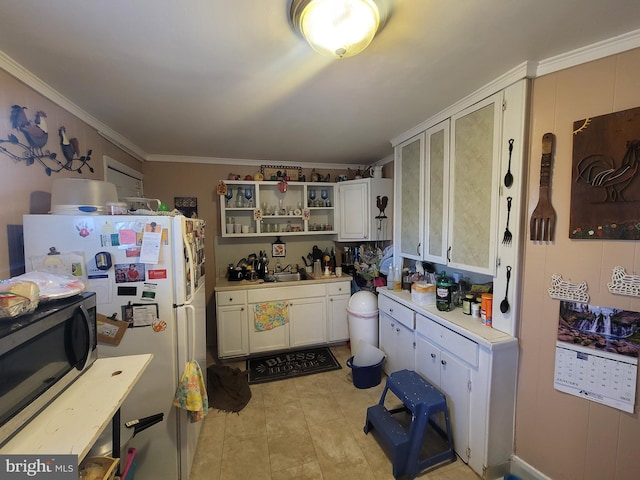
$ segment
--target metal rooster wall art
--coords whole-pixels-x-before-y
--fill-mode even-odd
[[[640,140],[636,139],[625,142],[627,149],[623,157],[619,167],[616,167],[614,159],[608,156],[597,154],[589,155],[580,160],[577,166],[577,180],[582,180],[594,188],[602,188],[605,192],[604,202],[612,202],[625,201],[623,192],[633,180],[637,174],[640,161]]]
[[[386,219],[387,217],[385,211],[387,207],[388,203],[388,197],[386,196],[377,196],[376,201],[376,205],[379,210],[379,214],[374,218],[379,219]]]
[[[76,138],[67,139],[65,127],[60,127],[59,132],[61,150],[65,159],[64,163],[59,160],[56,153],[44,149],[48,141],[49,134],[46,122],[47,115],[42,111],[37,111],[32,122],[28,118],[26,112],[27,108],[19,105],[12,105],[10,120],[12,128],[18,131],[24,136],[26,143],[21,142],[15,134],[9,133],[7,139],[0,139],[0,151],[16,161],[25,161],[28,166],[38,161],[45,169],[45,173],[50,176],[52,172],[59,172],[63,170],[74,171],[82,173],[81,169],[85,166],[93,173],[94,169],[88,164],[92,151],[88,150],[85,156],[79,156],[79,146]]]

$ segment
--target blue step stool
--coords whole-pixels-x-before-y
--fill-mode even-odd
[[[456,461],[449,415],[445,395],[415,372],[405,369],[393,373],[387,378],[384,390],[378,404],[368,408],[364,430],[365,434],[374,429],[389,449],[393,467],[393,474],[396,479],[406,475],[412,480],[420,471],[445,461]],[[447,448],[441,452],[423,459],[419,459],[425,433],[431,426],[446,442]],[[404,405],[400,408],[387,410],[384,404],[386,395],[389,390],[395,394]],[[407,430],[393,415],[404,411],[411,415],[411,421]],[[439,427],[433,417],[443,412],[445,421],[445,430]]]

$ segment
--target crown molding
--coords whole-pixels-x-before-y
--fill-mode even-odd
[[[508,71],[467,96],[414,127],[391,139],[391,143],[393,147],[409,139],[474,104],[496,93],[525,78],[534,77],[536,64],[530,61],[526,61]]]
[[[371,165],[361,164],[326,163],[318,164],[302,162],[290,162],[274,160],[263,160],[217,157],[185,156],[177,155],[167,155],[149,154],[146,159],[147,162],[195,163],[200,164],[212,164],[238,166],[252,166],[259,167],[263,165],[275,165],[287,167],[294,167],[328,169],[366,168]],[[382,160],[374,163],[376,164],[383,162],[387,159],[393,160],[393,156],[389,156]]]
[[[103,137],[135,158],[140,161],[144,161],[147,155],[144,151],[124,137],[88,113],[52,87],[0,50],[0,67],[8,73],[37,92],[55,103],[92,127]]]
[[[538,62],[536,70],[536,77],[548,74],[609,56],[640,47],[640,29],[638,29],[621,35],[555,56]]]
[[[394,147],[462,110],[524,78],[534,78],[633,49],[640,47],[640,29],[639,29],[556,56],[537,62],[528,61],[523,63],[449,107],[419,124],[415,127],[391,139],[391,143]]]

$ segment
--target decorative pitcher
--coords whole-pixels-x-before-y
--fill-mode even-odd
[[[382,178],[382,176],[383,166],[379,165],[375,165],[370,167],[369,168],[369,173],[370,177],[375,178]]]

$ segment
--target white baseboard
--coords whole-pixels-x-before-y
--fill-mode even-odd
[[[526,462],[515,455],[512,455],[511,460],[510,474],[520,477],[523,480],[552,480],[551,478],[545,475]]]

